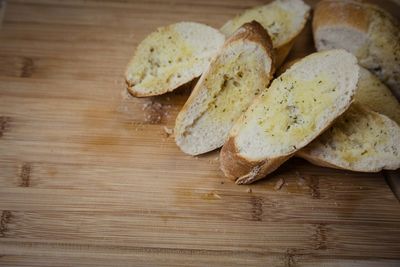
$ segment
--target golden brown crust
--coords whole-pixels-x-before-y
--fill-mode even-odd
[[[338,25],[342,25],[344,24],[350,27],[352,27],[366,33],[368,32],[369,24],[369,17],[368,13],[366,9],[362,8],[363,3],[357,1],[323,0],[317,4],[315,10],[312,24],[313,32],[316,32],[318,28],[326,26]]]
[[[125,80],[127,86],[127,90],[129,94],[135,97],[147,97],[152,95],[146,94],[141,94],[137,91],[135,91],[132,84],[127,80]]]
[[[252,162],[240,156],[238,152],[237,148],[235,144],[234,137],[230,137],[221,150],[220,155],[220,160],[221,166],[220,164],[221,169],[225,175],[227,177],[232,180],[236,180],[239,177],[246,175],[254,168],[263,162]]]
[[[249,40],[258,43],[262,45],[265,51],[272,60],[270,74],[271,77],[275,71],[275,64],[276,64],[274,51],[271,38],[268,33],[265,29],[261,24],[254,20],[252,22],[246,23],[241,26],[237,31],[238,34],[233,34],[226,42],[224,46],[225,47],[231,43],[238,40],[243,39]]]
[[[220,153],[220,169],[224,172],[225,176],[232,180],[236,181],[236,184],[249,184],[263,178],[268,174],[272,172],[278,168],[282,163],[289,159],[293,155],[287,155],[271,159],[268,159],[260,161],[252,161],[245,158],[241,156],[236,146],[234,137],[230,137],[223,147]]]

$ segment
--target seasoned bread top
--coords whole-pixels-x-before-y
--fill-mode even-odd
[[[241,113],[247,109],[254,97],[266,89],[273,74],[274,69],[272,48],[272,44],[269,36],[265,29],[258,23],[254,21],[242,26],[227,40],[219,53],[201,77],[188,100],[177,117],[175,127],[175,138],[178,145],[184,152],[193,155],[204,153],[222,146],[230,129]]]
[[[211,60],[223,45],[225,38],[219,31],[203,24],[191,22],[181,22],[164,27],[159,28],[144,39],[137,47],[134,56],[128,65],[125,76],[129,91],[132,95],[140,97],[146,96],[159,95],[171,91],[201,75],[208,65]]]
[[[284,73],[273,81],[270,87],[257,98],[231,129],[228,139],[221,151],[220,157],[221,169],[228,178],[235,179],[237,184],[247,184],[262,178],[273,171],[300,149],[308,144],[330,126],[336,118],[346,111],[352,102],[357,86],[359,75],[359,68],[355,57],[344,50],[331,50],[312,54],[298,61]]]
[[[358,79],[358,68],[355,57],[343,50],[331,50],[310,55],[297,62],[273,82],[266,92],[262,94],[241,118],[231,131],[230,136],[235,137],[237,147],[241,155],[252,160],[260,160],[271,157],[290,154],[307,144],[324,130],[333,120],[347,109],[352,101],[355,93]]]
[[[332,127],[297,154],[315,164],[325,166],[356,171],[367,172],[377,172],[383,169],[394,170],[400,168],[400,127],[393,121],[387,117],[354,103],[349,109]]]

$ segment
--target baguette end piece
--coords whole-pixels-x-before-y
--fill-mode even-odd
[[[389,87],[399,100],[400,98],[400,45],[400,32],[399,22],[387,12],[378,6],[366,2],[351,0],[323,0],[316,5],[312,24],[313,30],[314,42],[318,51],[329,49],[336,49],[340,48],[345,49],[355,55],[358,59],[360,65],[366,68],[374,74]]]

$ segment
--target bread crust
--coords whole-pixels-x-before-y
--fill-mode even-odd
[[[313,30],[314,34],[318,28],[327,26],[340,25],[346,25],[350,27],[354,28],[362,32],[368,33],[369,23],[369,16],[365,9],[361,8],[360,2],[349,0],[350,1],[330,0],[324,0],[319,2],[316,6],[312,23]]]
[[[271,159],[267,159],[260,161],[252,161],[245,158],[241,156],[236,146],[235,141],[235,137],[232,135],[224,145],[221,151],[220,156],[220,160],[221,164],[220,167],[226,177],[236,182],[236,184],[249,184],[254,182],[264,177],[275,170],[284,162],[289,159],[293,155],[288,155],[275,158]]]
[[[269,73],[264,77],[259,78],[267,79],[271,80],[273,75],[275,71],[275,57],[271,39],[267,31],[256,21],[253,21],[248,23],[243,24],[230,38],[228,38],[221,49],[221,51],[227,48],[234,42],[242,40],[248,40],[260,44],[263,48],[268,56],[271,60],[271,68]],[[175,130],[175,136],[176,140],[182,135],[184,135],[187,129],[179,130],[183,127],[188,127],[185,125],[181,126],[180,121],[180,117],[183,116],[194,103],[197,97],[202,89],[202,84],[204,79],[208,74],[214,64],[218,58],[220,53],[213,59],[208,68],[203,74],[197,83],[188,99],[177,116]]]

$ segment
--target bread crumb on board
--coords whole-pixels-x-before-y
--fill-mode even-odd
[[[125,101],[133,99],[133,96],[124,88],[121,92],[121,97],[122,101]]]
[[[152,124],[156,124],[160,123],[163,119],[164,118],[169,118],[170,113],[169,112],[171,105],[163,105],[162,103],[156,102],[152,100],[144,103],[143,102],[142,109],[144,112],[144,118],[145,122]]]
[[[306,185],[306,179],[302,176],[300,174],[297,170],[296,172],[297,180],[297,184],[298,186],[302,186]]]
[[[275,191],[279,191],[283,186],[285,184],[285,180],[282,178],[280,178],[275,184],[274,189]]]
[[[219,163],[219,156],[217,156],[213,158],[208,160],[208,161],[210,164],[214,164]]]
[[[163,128],[166,135],[166,137],[168,137],[172,135],[173,133],[173,129],[171,128],[166,127],[168,126],[164,126]]]
[[[217,193],[214,191],[213,191],[203,194],[201,198],[205,200],[210,200],[221,199],[221,196]]]
[[[248,193],[252,193],[252,189],[251,188],[247,188],[246,192]]]

